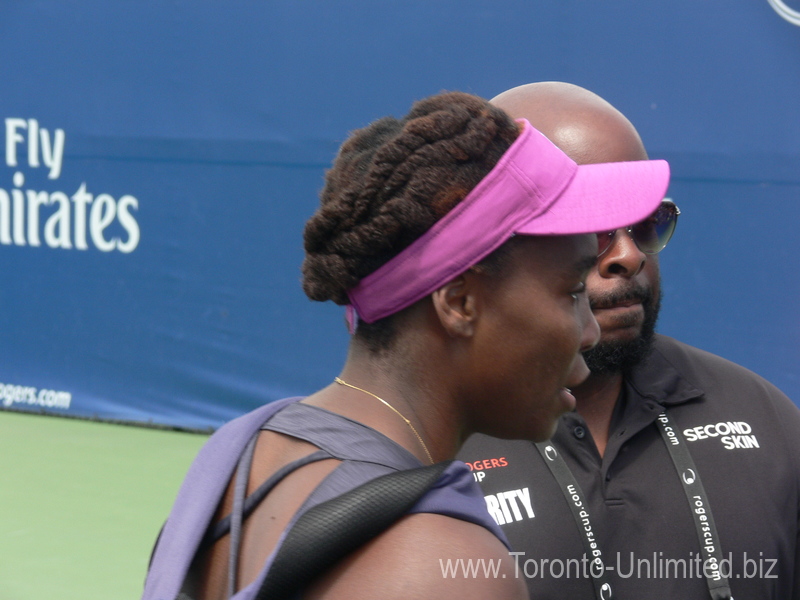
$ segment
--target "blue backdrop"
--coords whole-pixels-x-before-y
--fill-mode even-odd
[[[767,377],[797,401],[799,397],[800,324],[797,229],[800,218],[800,26],[790,21],[800,7],[761,0],[608,1],[478,0],[196,2],[25,0],[0,6],[3,142],[4,160],[0,170],[0,405],[12,408],[200,428],[213,427],[266,401],[312,391],[328,383],[342,365],[347,343],[341,308],[308,302],[299,286],[302,225],[315,208],[324,171],[347,132],[386,114],[403,115],[414,100],[448,88],[490,97],[512,86],[539,80],[566,80],[594,90],[622,110],[637,126],[652,157],[667,158],[673,167],[670,195],[684,211],[677,235],[661,258],[665,295],[660,331],[732,359]]]

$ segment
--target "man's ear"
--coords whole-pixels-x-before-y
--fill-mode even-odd
[[[432,301],[435,312],[444,329],[453,337],[469,337],[474,334],[475,326],[478,315],[477,288],[475,278],[468,272],[458,276],[432,293]]]

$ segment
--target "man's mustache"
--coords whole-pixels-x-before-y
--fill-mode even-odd
[[[605,294],[589,295],[591,310],[608,308],[616,306],[621,304],[633,302],[638,302],[647,307],[652,301],[653,295],[652,290],[645,286],[632,284]]]

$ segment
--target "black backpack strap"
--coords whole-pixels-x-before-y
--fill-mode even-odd
[[[438,479],[452,461],[447,461],[429,466],[394,472],[369,481],[350,491],[311,508],[298,519],[285,538],[256,597],[257,600],[275,600],[291,598],[342,558],[370,541],[406,514]]]

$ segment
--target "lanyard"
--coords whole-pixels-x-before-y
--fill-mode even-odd
[[[719,538],[709,503],[697,469],[682,435],[673,425],[665,411],[657,417],[658,427],[684,489],[693,517],[699,542],[704,556],[704,572],[711,600],[733,600],[727,578],[721,571],[722,552]],[[613,596],[602,559],[602,555],[589,520],[588,507],[581,489],[563,458],[550,442],[535,444],[562,491],[578,526],[587,557],[593,557],[591,571],[596,597],[600,600],[610,600]]]
[[[588,512],[588,507],[584,499],[584,495],[568,466],[554,446],[548,442],[535,444],[548,467],[558,483],[569,506],[580,532],[586,556],[591,558],[590,569],[596,597],[600,600],[610,600],[614,598],[602,558],[602,552],[595,538]]]
[[[722,552],[719,538],[709,503],[697,469],[684,438],[670,420],[665,411],[658,416],[657,420],[661,434],[683,486],[694,520],[697,534],[704,557],[704,570],[711,600],[733,600],[727,578],[721,571]]]

